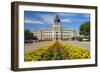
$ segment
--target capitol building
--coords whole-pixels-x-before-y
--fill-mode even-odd
[[[57,16],[56,16],[52,25],[52,28],[49,28],[36,30],[33,32],[34,34],[38,39],[39,40],[57,40],[55,39],[59,40],[63,40],[70,39],[77,36],[77,32],[74,30],[69,29],[71,30],[68,29],[63,29],[61,26],[61,21],[59,17]]]

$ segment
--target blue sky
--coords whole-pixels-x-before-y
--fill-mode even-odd
[[[88,21],[90,21],[90,14],[80,13],[69,13],[65,12],[67,13],[61,12],[46,12],[32,11],[24,11],[24,28],[27,29],[31,30],[32,31],[43,28],[52,28],[52,25],[54,20],[57,14],[61,21],[61,24],[62,28],[66,29],[79,30],[80,25],[85,22]]]

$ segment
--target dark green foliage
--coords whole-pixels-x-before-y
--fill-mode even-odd
[[[24,35],[25,39],[27,39],[32,38],[30,36],[31,32],[30,31],[26,29],[25,31],[24,29]]]
[[[27,39],[31,40],[29,39],[33,40],[31,39],[36,40],[37,40],[37,37],[35,36],[34,35],[30,30],[27,29],[25,30],[24,31],[25,36],[24,34],[25,39],[29,40]]]
[[[84,23],[80,26],[80,33],[79,31],[80,35],[89,36],[90,34],[90,22],[88,21]]]

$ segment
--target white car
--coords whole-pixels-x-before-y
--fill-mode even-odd
[[[83,38],[82,40],[84,41],[88,41],[90,39]]]

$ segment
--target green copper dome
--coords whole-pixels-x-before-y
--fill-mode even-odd
[[[60,20],[58,16],[56,14],[56,19],[55,17],[54,22],[60,22]]]

